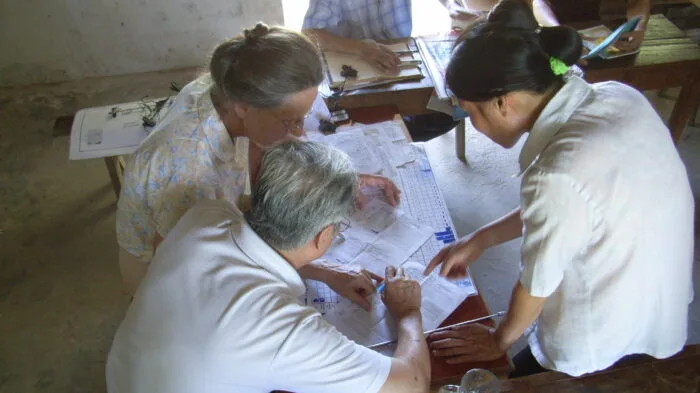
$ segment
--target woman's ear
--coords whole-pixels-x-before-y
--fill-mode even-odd
[[[506,118],[506,117],[512,109],[512,101],[513,97],[509,94],[505,94],[494,98],[494,107],[496,111],[502,118]]]
[[[247,104],[238,102],[233,102],[228,105],[226,109],[228,111],[232,111],[236,114],[238,118],[243,119],[244,119],[248,112],[249,112],[250,108]]]

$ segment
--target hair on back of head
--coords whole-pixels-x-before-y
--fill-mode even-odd
[[[213,85],[213,92],[223,99],[243,102],[255,107],[264,108],[279,107],[293,94],[318,86],[323,81],[323,69],[319,47],[301,33],[279,26],[269,26],[261,22],[251,29],[245,29],[242,34],[219,44],[212,54],[209,65],[209,70]]]
[[[270,30],[269,26],[259,21],[253,29],[243,29],[243,35],[247,42],[251,42],[251,41],[268,33]]]
[[[244,213],[248,223],[263,240],[279,250],[293,250],[305,244],[329,225],[338,223],[353,211],[358,184],[357,174],[348,156],[343,152],[333,147],[315,142],[290,141],[281,143],[266,151],[262,161],[259,177],[252,188],[252,207]]]
[[[542,93],[555,84],[564,82],[561,75],[555,75],[550,66],[550,56],[558,59],[570,66],[578,61],[582,52],[581,38],[575,29],[563,26],[549,27],[540,27],[535,18],[529,5],[524,0],[501,0],[485,19],[481,20],[463,33],[457,41],[446,74],[446,81],[450,89],[459,98],[471,102],[486,101],[513,91],[521,90]]]

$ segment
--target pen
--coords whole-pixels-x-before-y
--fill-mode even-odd
[[[385,286],[385,282],[383,280],[382,282],[378,287],[377,285],[376,291],[377,293],[381,293],[383,290]]]

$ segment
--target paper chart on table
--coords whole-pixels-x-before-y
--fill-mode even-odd
[[[403,127],[394,120],[375,124],[339,128],[335,134],[329,135],[318,141],[327,143],[347,153],[350,157],[359,173],[380,174],[389,177],[395,176],[395,168],[399,167],[414,161],[416,157],[413,149],[406,138]]]
[[[438,327],[466,297],[478,293],[470,277],[455,282],[444,279],[435,272],[426,278],[421,275],[424,268],[440,249],[456,240],[456,234],[448,211],[434,177],[427,155],[421,145],[408,144],[401,128],[386,122],[367,126],[353,127],[342,130],[339,134],[350,132],[367,137],[375,138],[378,154],[387,154],[393,152],[389,146],[396,141],[406,141],[409,151],[404,158],[411,157],[401,165],[394,167],[386,157],[382,170],[391,172],[391,177],[402,191],[401,202],[397,210],[388,210],[432,230],[427,241],[417,247],[403,264],[408,276],[421,280],[423,328],[429,330]],[[324,284],[307,281],[307,285],[311,284],[305,301],[323,313],[325,318],[342,332],[362,345],[370,345],[384,341],[396,339],[395,324],[377,294],[371,297],[373,311],[369,312],[336,294]],[[383,275],[383,266],[370,257],[379,254],[374,250],[367,250],[367,241],[376,242],[376,234],[371,231],[360,232],[357,227],[345,231],[343,241],[334,245],[333,251],[326,255],[341,263],[360,262]],[[375,229],[388,228],[387,221],[373,217],[376,211],[381,212],[381,193],[374,190],[365,194],[368,200],[368,207],[373,213],[368,215],[366,224]],[[377,350],[390,354],[393,349],[388,346]],[[395,233],[400,236],[404,228],[400,226]],[[314,297],[314,293],[324,293],[324,297]],[[351,154],[351,159],[356,160]]]
[[[387,265],[391,264],[396,266],[407,260],[432,234],[435,230],[417,222],[403,213],[400,209],[396,209],[378,198],[371,198],[363,210],[358,211],[349,218],[350,225],[341,235],[337,237],[334,243],[324,256],[323,259],[342,264],[355,264],[376,274],[383,276]]]
[[[326,136],[322,141],[343,151],[350,157],[356,169],[359,173],[372,174],[383,174],[388,170],[382,161],[382,154],[377,150],[378,146],[371,144],[369,139],[365,137],[361,129],[347,130],[349,131],[340,132]]]
[[[365,141],[369,144],[375,146],[374,153],[379,155],[378,159],[388,164],[392,169],[386,176],[394,176],[393,169],[415,161],[416,157],[415,153],[404,132],[404,129],[400,123],[396,121],[387,121],[383,122],[340,129],[338,134],[343,134],[347,132],[354,132],[356,136],[362,134]]]

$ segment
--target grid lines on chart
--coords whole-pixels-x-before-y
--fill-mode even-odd
[[[442,248],[456,239],[454,228],[443,198],[438,187],[425,152],[422,148],[416,147],[419,159],[415,162],[398,169],[396,179],[399,184],[400,189],[404,190],[402,206],[414,219],[435,229],[435,233],[410,259],[426,265]]]
[[[325,284],[317,281],[306,280],[307,290],[306,301],[307,305],[312,306],[318,310],[322,315],[334,308],[339,302],[338,294]]]

